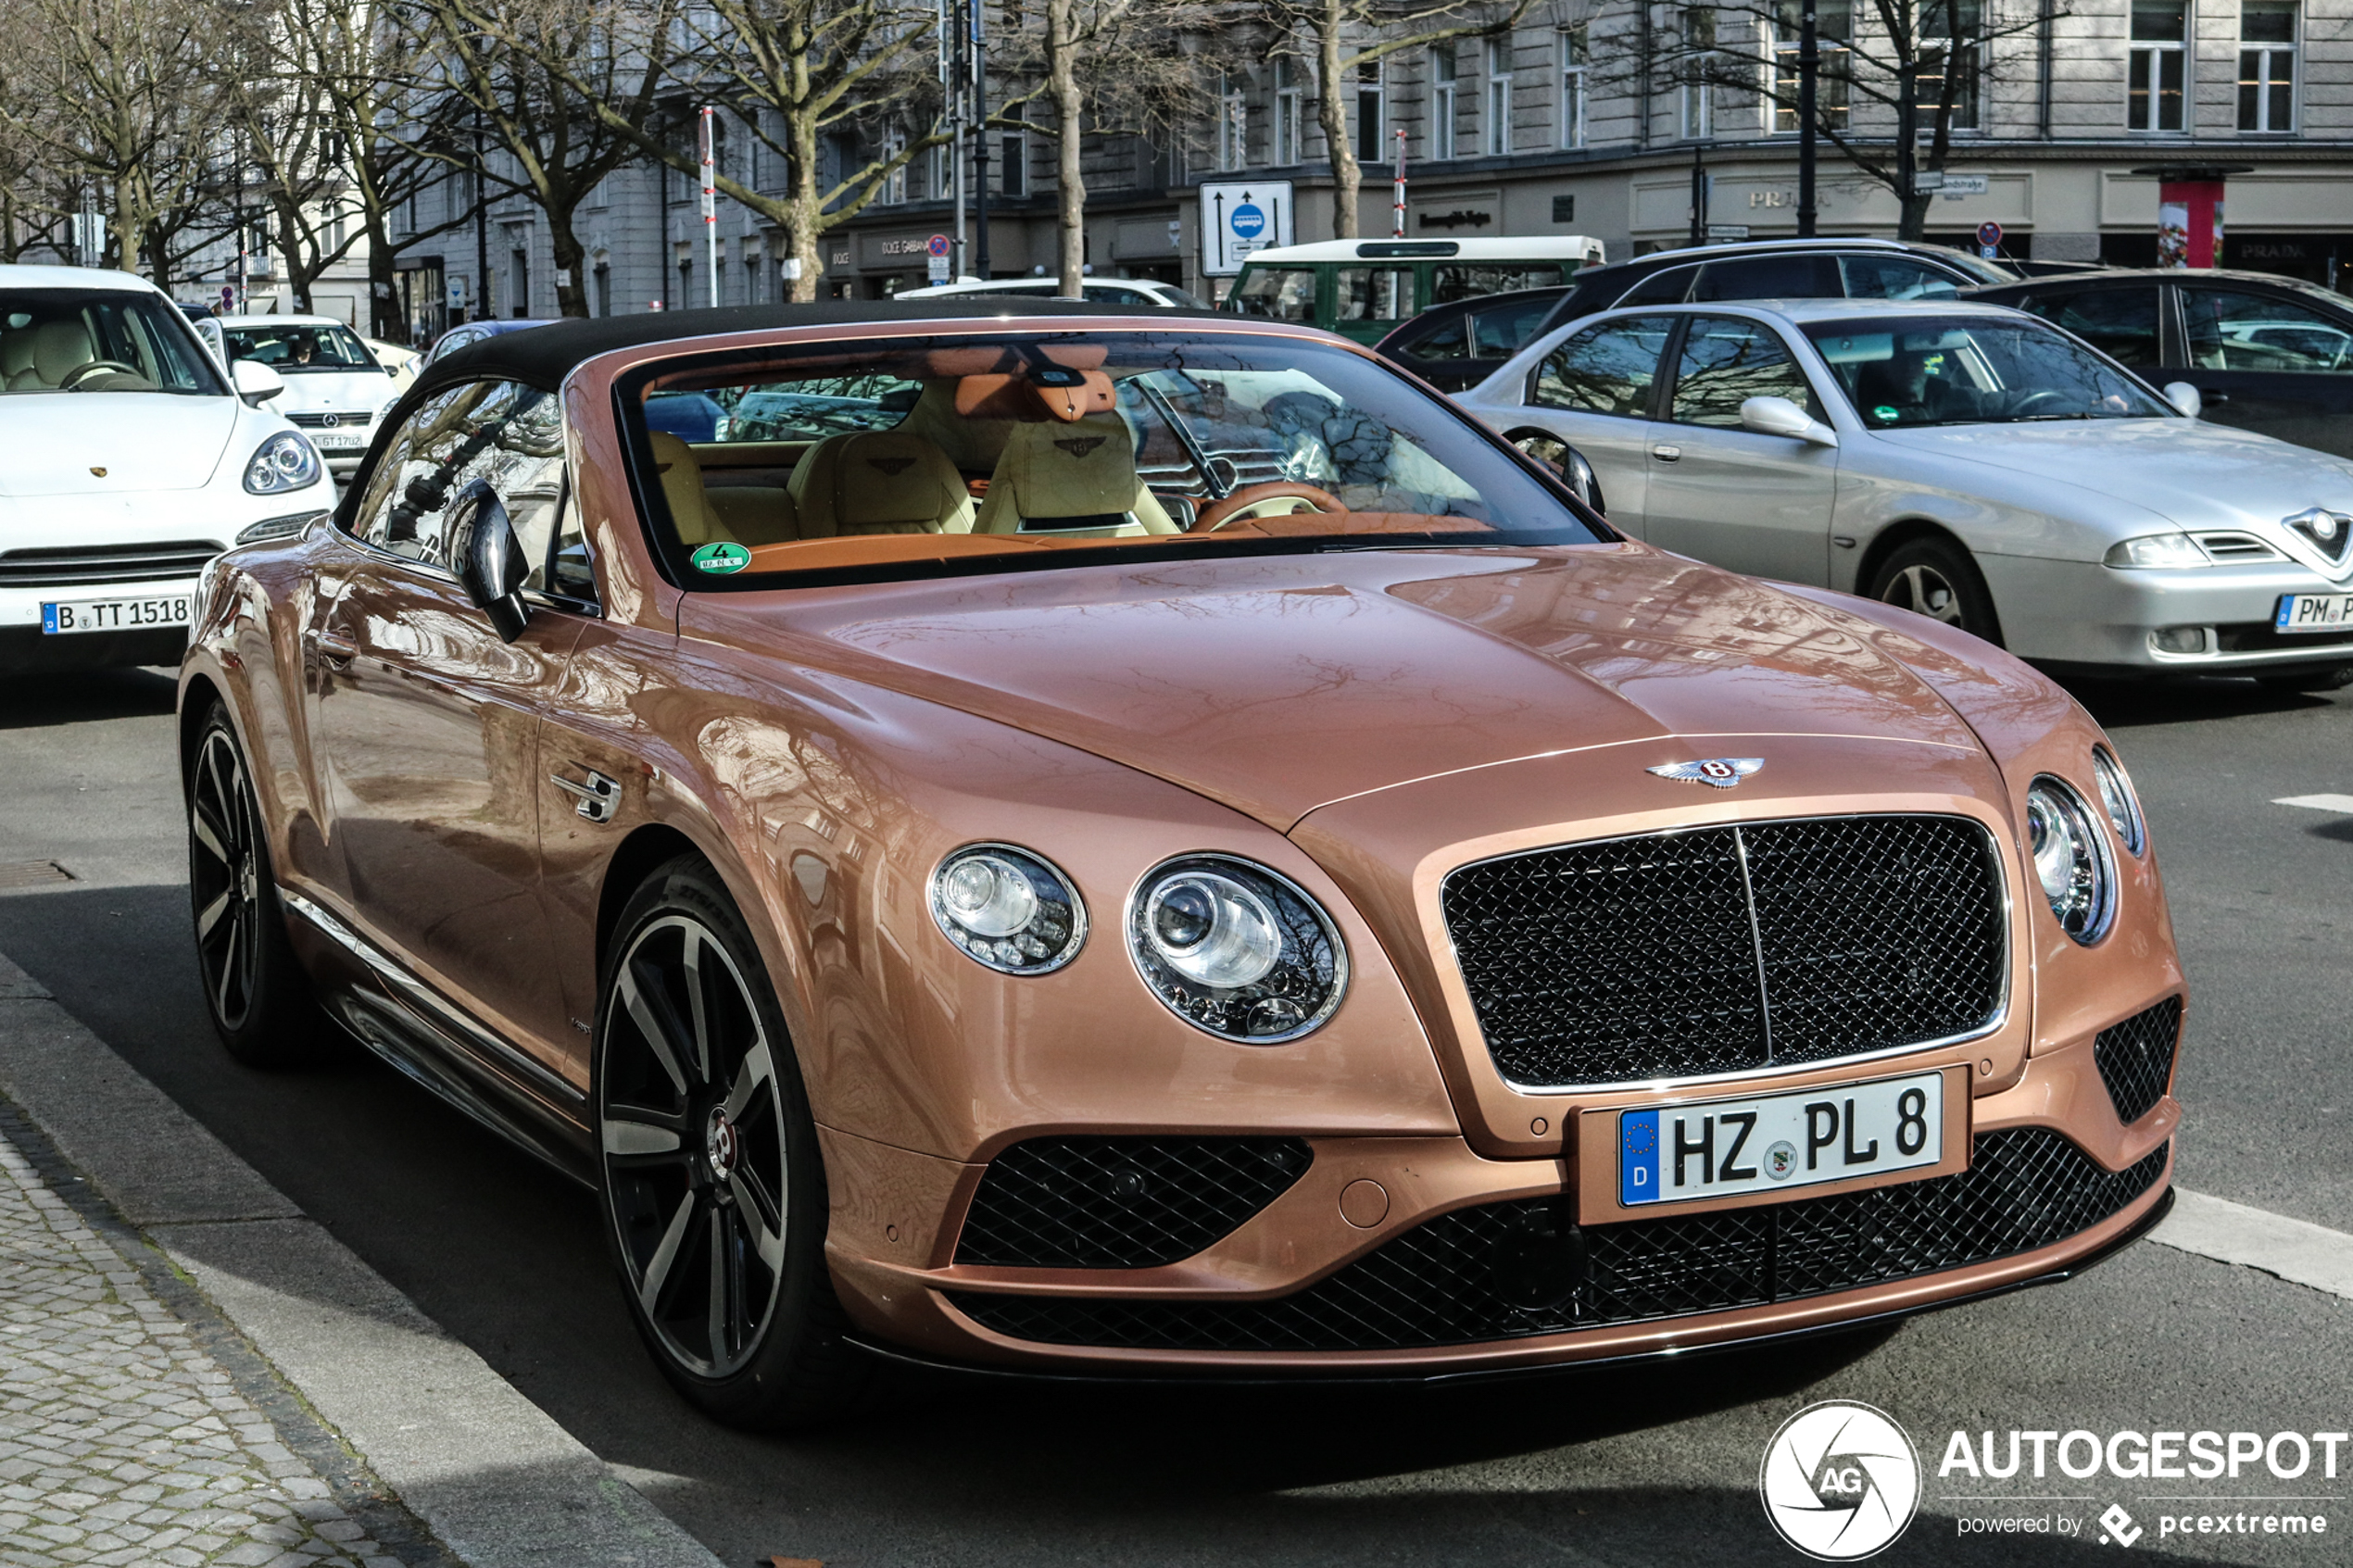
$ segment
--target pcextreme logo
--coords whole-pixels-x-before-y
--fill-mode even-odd
[[[1919,1500],[1921,1466],[1908,1436],[1888,1415],[1873,1407],[1853,1401],[1824,1401],[1806,1407],[1783,1424],[1767,1446],[1759,1473],[1759,1491],[1767,1517],[1784,1540],[1805,1555],[1825,1562],[1853,1562],[1877,1554],[1900,1537],[1911,1521]]]

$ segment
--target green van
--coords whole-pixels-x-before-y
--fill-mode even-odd
[[[1459,240],[1336,240],[1258,250],[1249,257],[1221,307],[1241,315],[1314,324],[1369,345],[1385,336],[1398,322],[1430,306],[1516,290],[1562,284],[1581,266],[1605,261],[1603,243],[1583,235],[1520,238],[1503,237]]]

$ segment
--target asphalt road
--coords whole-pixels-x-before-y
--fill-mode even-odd
[[[1880,1562],[2070,1564],[2108,1560],[2092,1518],[2120,1501],[2147,1533],[2137,1543],[2196,1562],[2333,1564],[2353,1561],[2353,1451],[2333,1479],[2276,1480],[2258,1466],[2233,1483],[1939,1478],[1935,1468],[1954,1430],[2343,1432],[2353,1425],[2353,1302],[2157,1246],[2141,1245],[2080,1280],[1836,1340],[1444,1393],[1118,1393],[900,1376],[860,1422],[794,1440],[747,1437],[705,1424],[667,1391],[636,1345],[605,1260],[589,1197],[349,1047],[318,1069],[272,1076],[231,1064],[206,1026],[191,958],[168,678],[125,672],[0,687],[0,863],[57,859],[79,880],[0,894],[0,947],[189,1111],[732,1564],[801,1556],[841,1568],[1120,1563],[1726,1565],[1801,1562],[1768,1532],[1754,1490],[1761,1451],[1779,1423],[1812,1399],[1860,1399],[1894,1414],[1929,1463],[1921,1516]],[[2353,1232],[2353,1020],[2345,1004],[2353,919],[2353,815],[2271,805],[2278,797],[2353,792],[2353,698],[2274,697],[2243,683],[2082,692],[2110,729],[2144,795],[2194,985],[2180,1173],[2183,1186]],[[2159,1536],[2155,1514],[2171,1509],[2328,1512],[2330,1537]],[[1960,1535],[1957,1519],[2070,1519],[2080,1535]]]

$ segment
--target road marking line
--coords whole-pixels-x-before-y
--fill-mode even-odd
[[[2176,1188],[2174,1209],[2147,1239],[2215,1261],[2254,1269],[2348,1299],[2353,1299],[2353,1236],[2225,1199]]]
[[[2316,794],[2312,795],[2274,798],[2271,804],[2353,814],[2353,795],[2336,794]]]

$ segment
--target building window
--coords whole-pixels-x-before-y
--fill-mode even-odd
[[[881,154],[883,159],[891,165],[884,178],[879,201],[887,205],[904,203],[908,198],[908,165],[902,157],[905,148],[904,132],[895,129],[887,133]]]
[[[1924,139],[1933,134],[1935,113],[1945,89],[1947,50],[1951,50],[1955,83],[1949,129],[1971,132],[1980,129],[1981,33],[1982,26],[1982,0],[1953,0],[1949,10],[1942,3],[1924,7],[1927,19],[1934,24],[1923,38],[1918,92],[1921,111],[1917,133]]]
[[[1557,106],[1558,145],[1567,149],[1584,145],[1586,109],[1586,32],[1583,27],[1561,28],[1555,34],[1555,51],[1559,78]]]
[[[1275,146],[1272,162],[1283,166],[1296,165],[1302,161],[1302,122],[1303,100],[1301,67],[1286,56],[1276,60]]]
[[[1430,56],[1433,78],[1431,95],[1430,156],[1436,161],[1454,158],[1457,104],[1456,62],[1451,44],[1443,44],[1435,48]]]
[[[598,317],[610,317],[612,313],[611,271],[609,264],[599,262],[592,271],[594,308]]]
[[[1510,151],[1512,100],[1512,46],[1509,38],[1488,39],[1485,48],[1486,83],[1484,112],[1484,152],[1491,157],[1506,157]]]
[[[2128,82],[2128,130],[2140,132],[2180,132],[2185,129],[2187,6],[2181,0],[2133,0]]]
[[[1700,141],[1712,135],[1713,73],[1716,16],[1711,8],[1692,6],[1681,10],[1680,24],[1683,57],[1680,97],[1681,138]]]
[[[1220,112],[1218,116],[1217,169],[1228,172],[1239,170],[1246,166],[1248,127],[1247,106],[1242,85],[1230,75],[1221,74],[1219,81]]]
[[[1390,162],[1393,155],[1390,141],[1382,62],[1377,59],[1361,62],[1355,69],[1358,134],[1357,155],[1361,163],[1377,165]]]
[[[2294,0],[2241,0],[2241,44],[2236,127],[2243,132],[2288,132],[2295,131],[2295,69],[2298,6]]]
[[[1010,132],[1000,138],[999,188],[1002,195],[1018,198],[1027,195],[1027,156],[1026,133]]]
[[[1853,13],[1849,0],[1822,0],[1817,6],[1817,34],[1819,61],[1817,86],[1817,121],[1835,132],[1845,132],[1850,122],[1850,79],[1846,56]],[[1801,128],[1797,111],[1800,92],[1801,6],[1797,0],[1778,0],[1772,37],[1775,80],[1770,109],[1772,132],[1794,135]]]

